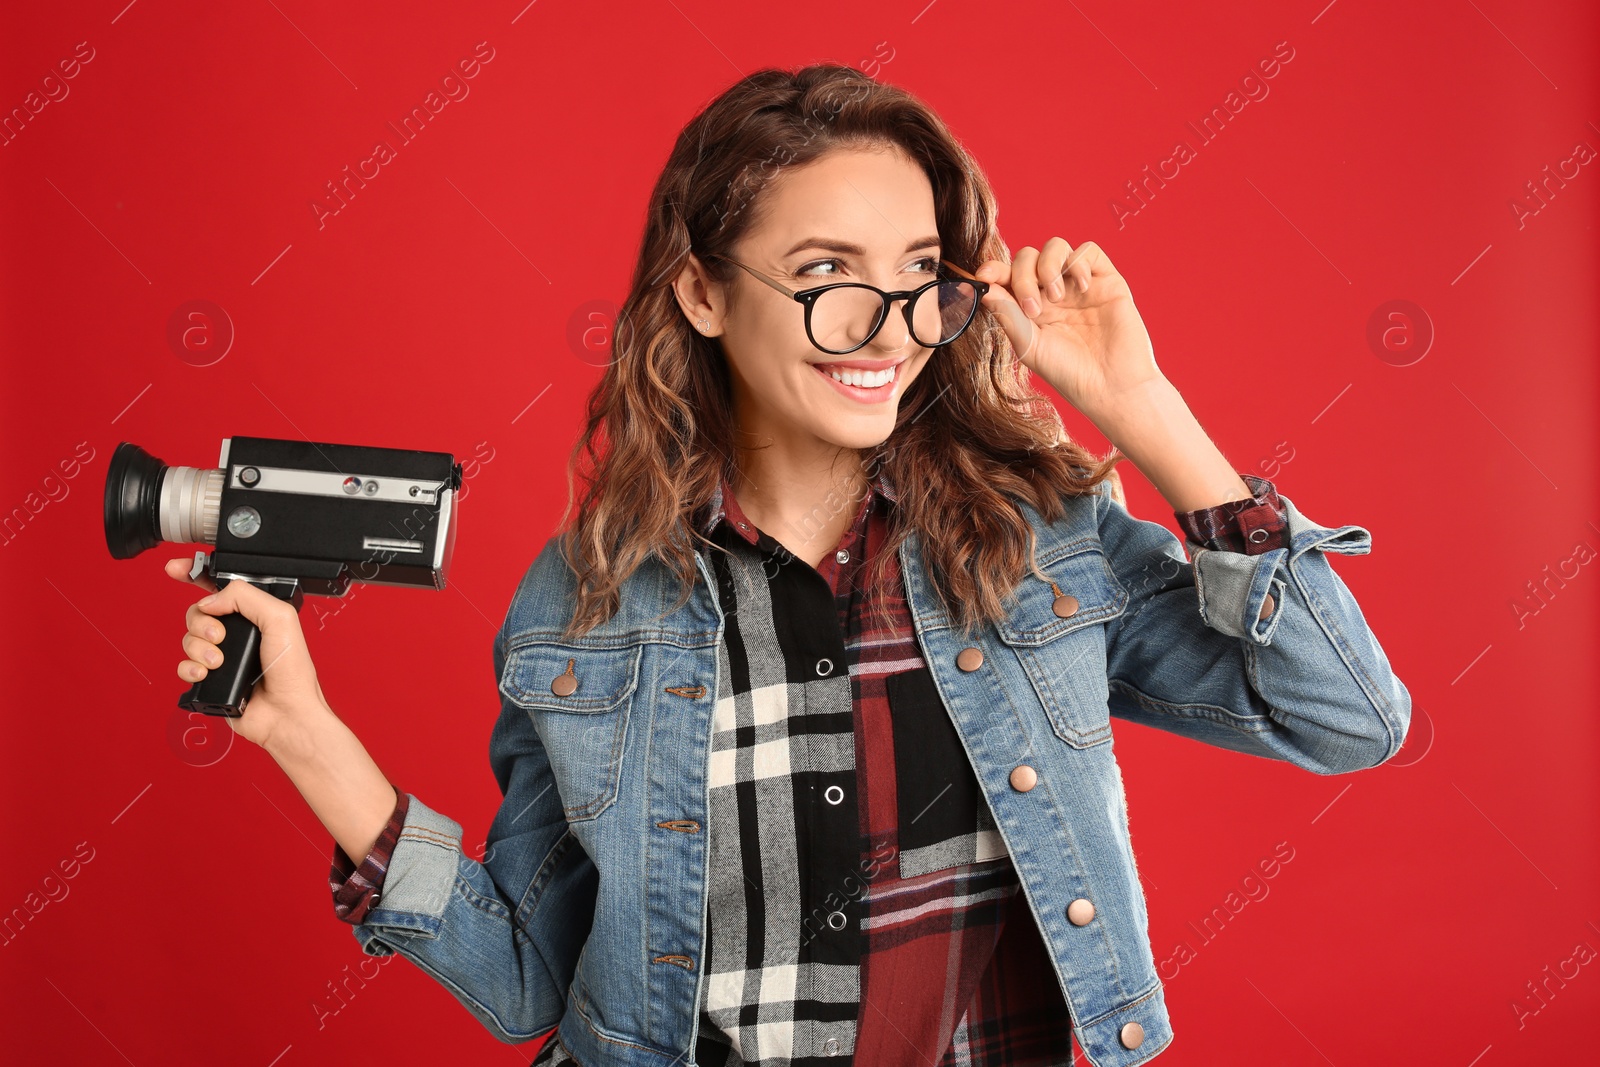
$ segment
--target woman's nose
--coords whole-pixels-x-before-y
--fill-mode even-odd
[[[905,312],[903,303],[897,302],[873,339],[873,344],[887,352],[894,353],[901,351],[913,340]]]

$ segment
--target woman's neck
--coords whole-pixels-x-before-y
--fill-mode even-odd
[[[756,526],[779,541],[787,550],[814,567],[838,544],[855,515],[861,499],[868,490],[868,479],[859,454],[830,446],[827,454],[811,457],[809,461],[797,461],[777,451],[776,447],[741,452],[731,483],[740,507]]]

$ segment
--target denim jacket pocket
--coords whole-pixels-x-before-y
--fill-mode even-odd
[[[557,790],[568,822],[594,819],[617,798],[630,699],[637,687],[637,675],[643,645],[603,648],[548,642],[527,643],[510,650],[499,686],[504,697],[528,712],[548,754]]]
[[[1047,580],[1028,572],[1017,589],[1012,611],[997,628],[1000,640],[1014,650],[1031,682],[1056,735],[1074,748],[1087,748],[1111,741],[1108,682],[1106,675],[1106,623],[1124,613],[1129,596],[1115,576],[1100,545],[1095,540],[1078,540],[1064,545],[1039,563]]]

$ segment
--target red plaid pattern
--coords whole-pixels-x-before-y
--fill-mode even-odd
[[[1207,549],[1241,552],[1248,555],[1261,554],[1284,545],[1287,526],[1287,514],[1270,480],[1253,475],[1240,474],[1252,494],[1251,498],[1223,503],[1209,508],[1186,512],[1175,512],[1177,521],[1189,540]]]
[[[409,795],[395,787],[396,805],[387,824],[369,853],[358,867],[336,842],[334,849],[333,860],[329,878],[337,919],[353,924],[360,924],[379,899],[383,879],[409,807]]]

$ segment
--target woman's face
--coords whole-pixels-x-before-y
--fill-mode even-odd
[[[868,449],[886,440],[894,429],[899,402],[933,353],[910,337],[902,301],[895,302],[883,326],[867,345],[843,357],[823,352],[807,338],[804,306],[735,267],[731,308],[727,292],[714,285],[693,320],[710,319],[706,336],[720,336],[732,376],[735,414],[745,443],[785,442],[802,454],[821,444],[848,449]],[[730,252],[734,259],[798,291],[840,281],[866,282],[886,291],[911,290],[935,278],[941,252],[931,183],[920,167],[896,151],[836,149],[801,167],[786,170],[764,189],[760,219]],[[846,347],[860,340],[860,332],[836,347]],[[830,372],[839,373],[856,384],[840,383]]]

